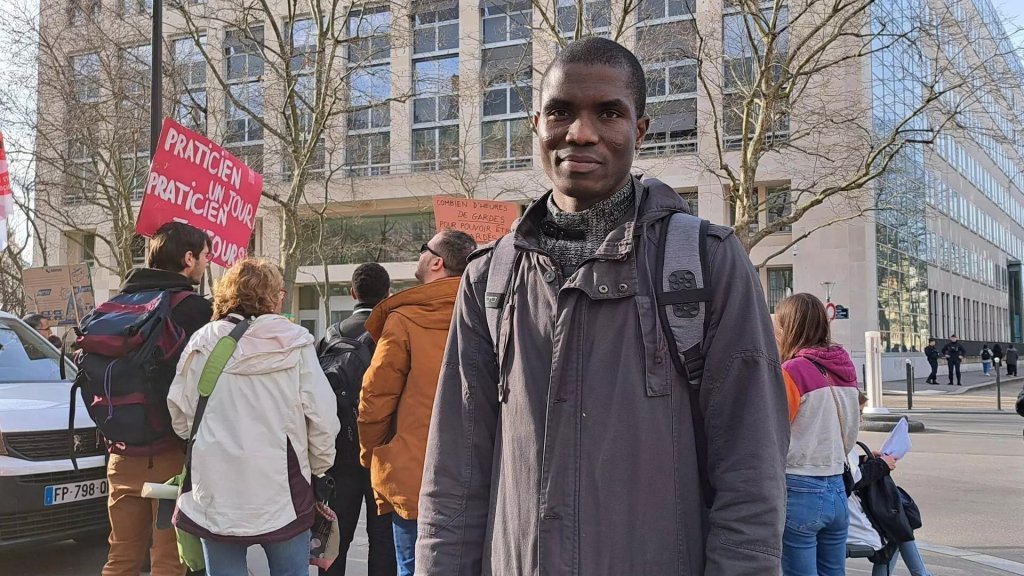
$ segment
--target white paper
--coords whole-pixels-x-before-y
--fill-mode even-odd
[[[913,448],[909,434],[909,424],[905,417],[899,421],[883,444],[880,453],[894,457],[898,460],[904,458],[908,452]]]
[[[176,500],[178,493],[178,487],[176,486],[158,483],[147,483],[149,482],[143,484],[141,491],[141,496],[145,498]]]

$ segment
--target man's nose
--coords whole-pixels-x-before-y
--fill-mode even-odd
[[[567,142],[579,145],[591,145],[596,143],[599,139],[597,128],[594,120],[586,115],[579,115],[572,123],[569,128],[566,138]]]

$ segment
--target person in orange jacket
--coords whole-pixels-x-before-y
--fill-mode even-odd
[[[472,237],[460,231],[446,230],[439,233],[421,247],[416,274],[422,285],[402,292],[381,302],[366,321],[366,328],[377,343],[374,356],[364,377],[357,420],[361,449],[361,464],[370,469],[371,479],[380,515],[394,511],[393,521],[396,555],[400,576],[412,576],[414,572],[417,509],[431,415],[444,351],[462,274],[476,245]]]

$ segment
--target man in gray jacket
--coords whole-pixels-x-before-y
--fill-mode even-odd
[[[784,468],[789,436],[787,403],[771,323],[758,277],[731,229],[711,225],[707,234],[708,279],[713,291],[709,304],[701,304],[705,329],[701,348],[705,361],[698,399],[704,434],[697,434],[685,378],[674,367],[655,305],[649,264],[658,259],[659,232],[672,214],[687,211],[686,202],[668,186],[630,177],[631,163],[648,127],[645,74],[633,54],[610,40],[589,37],[564,48],[543,77],[540,107],[534,118],[552,191],[531,205],[512,234],[516,255],[511,285],[500,299],[486,289],[493,250],[483,250],[473,259],[464,277],[442,369],[429,436],[420,505],[417,575],[447,576],[675,575],[770,576],[779,573],[785,506]],[[486,312],[501,301],[500,364]],[[667,250],[698,250],[695,246],[667,246]],[[701,490],[702,467],[711,490]]]

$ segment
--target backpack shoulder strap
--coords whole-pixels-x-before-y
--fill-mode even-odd
[[[488,326],[495,351],[498,352],[502,314],[505,305],[509,299],[509,291],[515,263],[516,253],[512,234],[507,234],[495,242],[492,251],[485,293],[485,310]]]
[[[700,406],[700,389],[704,368],[703,343],[710,316],[709,306],[712,297],[707,251],[707,241],[709,222],[685,213],[675,213],[662,225],[654,278],[659,284],[654,288],[660,322],[668,343],[670,355],[677,370],[688,383],[691,417],[693,423],[700,481],[705,504],[710,506],[715,494],[707,472],[708,449],[704,418]]]
[[[661,230],[661,239],[659,243],[655,279],[660,278],[660,285],[656,287],[656,299],[663,329],[668,340],[672,359],[678,371],[685,376],[692,387],[699,387],[703,372],[702,345],[709,318],[708,306],[712,299],[707,252],[708,221],[683,213],[676,213],[671,216]]]

